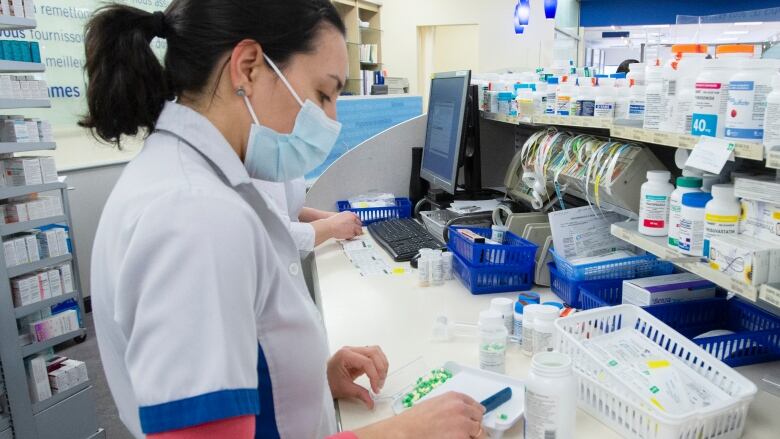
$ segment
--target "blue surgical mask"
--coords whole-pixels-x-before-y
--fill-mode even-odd
[[[321,108],[308,99],[304,103],[279,69],[268,57],[264,55],[266,60],[285,85],[301,107],[291,134],[282,134],[260,124],[255,112],[247,96],[241,92],[254,122],[251,129],[244,163],[251,177],[267,181],[278,182],[289,181],[304,176],[318,167],[325,161],[333,148],[341,131],[341,124],[329,118]]]

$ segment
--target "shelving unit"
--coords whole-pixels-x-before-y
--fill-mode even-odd
[[[75,254],[69,254],[6,268],[5,253],[0,251],[0,364],[2,371],[0,390],[0,439],[46,439],[52,437],[67,439],[105,438],[105,432],[96,425],[95,404],[91,382],[85,382],[42,401],[33,401],[29,390],[25,360],[37,354],[48,351],[65,342],[85,337],[86,332],[84,328],[44,341],[20,346],[20,321],[68,300],[76,300],[82,317],[84,312],[77,258]],[[18,308],[14,307],[10,279],[54,267],[70,263],[73,284],[75,291]],[[12,187],[0,187],[0,200],[50,192],[57,192],[63,204],[63,215],[11,224],[0,224],[0,239],[4,240],[16,234],[52,224],[68,225],[71,248],[76,248],[66,183],[57,183]],[[54,142],[36,142],[32,143],[0,143],[0,154],[11,154],[57,149]],[[49,99],[0,99],[0,109],[12,109],[18,114],[20,109],[51,107]],[[33,72],[45,72],[45,64],[4,61],[0,61],[0,73]],[[37,25],[35,20],[0,15],[0,29],[33,29]]]
[[[382,48],[381,5],[367,0],[331,0],[345,24],[349,64],[348,77],[344,92],[353,95],[363,95],[363,71],[378,71],[382,69]],[[361,48],[362,44],[374,44],[378,46],[376,62],[363,62],[361,58]],[[360,26],[360,21],[369,23],[369,27]]]

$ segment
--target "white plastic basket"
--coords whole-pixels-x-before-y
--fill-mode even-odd
[[[556,320],[558,350],[571,356],[578,379],[578,403],[581,408],[625,437],[649,439],[737,439],[742,435],[749,406],[758,390],[753,383],[641,308],[631,305],[622,305],[614,307],[594,309]],[[605,367],[583,342],[625,328],[634,329],[668,352],[678,360],[728,395],[727,401],[696,411],[692,414],[682,415],[661,411],[650,405],[640,403],[642,396]],[[602,383],[592,377],[601,377]]]

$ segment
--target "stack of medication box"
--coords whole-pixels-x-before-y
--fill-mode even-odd
[[[30,323],[29,329],[32,336],[33,342],[41,342],[61,336],[80,329],[78,315],[75,310],[68,310],[41,320]]]
[[[2,183],[6,186],[24,186],[45,184],[49,184],[58,182],[58,176],[55,159],[51,157],[17,157],[15,158],[2,160],[0,163],[0,168],[2,168],[3,179]]]
[[[716,294],[716,285],[692,273],[679,273],[675,274],[623,281],[622,303],[643,307],[667,303],[673,303],[694,300],[714,298]]]
[[[36,79],[31,75],[0,75],[0,98],[7,99],[48,99],[48,86],[46,81]]]
[[[63,278],[63,274],[61,270],[55,267],[35,274],[11,279],[13,300],[16,307],[26,306],[66,294]],[[69,279],[69,284],[68,288],[72,290],[72,278],[70,278],[69,269],[69,264],[66,273]]]
[[[47,361],[48,380],[53,394],[64,392],[78,385],[88,381],[88,377],[86,364],[80,361],[69,359],[65,357],[56,357]]]
[[[41,61],[40,47],[38,42],[19,41],[9,40],[0,40],[0,59],[4,60],[22,62],[40,63]]]
[[[44,230],[33,230],[32,233],[17,235],[3,242],[4,252],[7,268],[13,267],[41,260],[41,259],[52,258],[65,255],[70,253],[70,247],[68,233],[67,229],[63,227],[51,227]]]
[[[28,18],[35,18],[35,5],[34,0],[0,0],[0,16],[10,16]]]
[[[0,223],[10,224],[31,221],[59,216],[64,214],[62,202],[60,196],[40,196],[31,200],[12,201],[4,205],[0,205]]]
[[[53,131],[50,123],[36,118],[26,118],[20,115],[0,115],[0,142],[11,143],[53,142]]]

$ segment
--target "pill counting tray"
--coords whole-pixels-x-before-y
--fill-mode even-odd
[[[483,421],[483,426],[492,439],[499,439],[505,431],[513,427],[520,419],[524,412],[524,383],[520,380],[508,376],[463,366],[454,362],[447,362],[441,367],[453,373],[453,377],[424,397],[419,400],[416,404],[452,391],[462,393],[469,396],[479,402],[487,399],[508,386],[512,389],[512,399],[486,415]],[[393,410],[397,415],[408,409],[403,406],[404,394],[400,394],[393,400]],[[413,383],[408,386],[407,392],[414,387]]]

